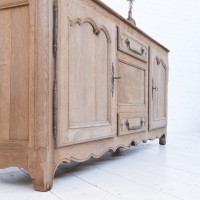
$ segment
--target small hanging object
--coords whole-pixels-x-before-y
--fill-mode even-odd
[[[127,0],[129,3],[129,9],[128,16],[127,20],[133,24],[134,25],[136,25],[136,23],[134,19],[132,17],[132,13],[133,1],[135,0]]]

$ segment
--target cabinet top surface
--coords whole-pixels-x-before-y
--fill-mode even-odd
[[[107,5],[100,0],[92,0],[96,3],[108,11],[121,20],[127,24],[140,33],[155,43],[161,47],[168,52],[171,50],[168,49],[164,46],[158,42],[150,36],[140,29],[131,23],[126,19],[122,16]]]

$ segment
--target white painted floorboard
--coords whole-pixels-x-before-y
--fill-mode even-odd
[[[150,141],[146,144],[141,144],[123,151],[121,156],[115,157],[108,153],[99,159],[92,159],[83,163],[79,163],[64,164],[60,166],[55,177],[53,189],[49,192],[43,193],[34,191],[29,176],[22,169],[14,168],[4,169],[0,170],[0,200],[11,200],[15,199],[28,200],[34,200],[38,199],[43,200],[105,200],[176,200],[200,200],[200,145],[198,145],[200,137],[200,132],[184,132],[180,133],[168,133],[167,146],[159,146],[158,140]]]

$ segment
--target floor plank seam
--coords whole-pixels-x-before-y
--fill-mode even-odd
[[[171,195],[170,193],[165,192],[158,189],[153,188],[155,187],[149,187],[151,186],[142,183],[138,181],[135,181],[126,177],[120,175],[112,172],[110,171],[104,170],[106,169],[100,169],[103,171],[108,172],[106,173],[112,174],[118,177],[122,178],[126,180],[130,180],[129,181],[143,186],[147,188],[153,189],[154,191],[161,192],[169,196],[182,200],[185,200],[175,195]],[[99,169],[101,168],[99,168],[95,166],[95,167]]]
[[[194,173],[187,170],[181,169],[175,168],[177,167],[172,167],[170,166],[157,163],[153,162],[148,160],[148,162],[142,159],[134,158],[136,161],[136,159],[142,161],[146,163],[150,163],[161,166],[168,168],[174,169],[175,170],[184,172],[189,174],[198,175],[199,177],[200,173]]]
[[[183,184],[188,184],[188,183],[179,179],[172,177],[168,176],[168,178],[172,180],[177,181]],[[159,173],[155,173],[158,171],[154,170],[156,171],[150,171],[147,169],[145,169],[145,172],[148,172],[150,174],[154,174],[159,176],[163,175]],[[101,169],[103,168],[101,168],[96,165],[95,166],[96,168]],[[199,186],[197,185],[191,185],[196,187],[199,188]],[[124,166],[123,164],[119,163],[118,162],[119,165]],[[137,168],[138,170],[140,169],[138,168]],[[137,167],[136,165],[135,167]],[[166,166],[165,168],[167,168]],[[110,173],[112,173],[111,171]]]
[[[122,200],[126,200],[123,196],[123,198],[108,191],[102,188],[97,185],[94,184],[90,182],[85,180],[86,179],[83,179],[80,177],[72,173],[70,174],[77,178],[83,181],[84,182],[88,183],[90,185],[94,186],[94,187],[99,189],[100,190],[109,194],[112,195],[112,196]]]
[[[60,200],[64,200],[52,191],[50,191],[51,194]]]

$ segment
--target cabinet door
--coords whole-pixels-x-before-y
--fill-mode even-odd
[[[152,130],[157,128],[166,127],[167,123],[167,92],[168,72],[168,65],[167,54],[163,54],[159,52],[159,51],[152,48],[150,52],[151,52],[150,61],[149,91],[149,129]]]
[[[145,63],[138,65],[133,64],[135,60],[132,60],[132,64],[121,60],[118,65],[118,73],[120,78],[118,81],[118,134],[121,135],[129,134],[133,133],[146,131],[147,114],[148,98],[148,89],[147,85],[148,79],[147,64]]]
[[[60,2],[59,35],[60,40],[58,47],[58,66],[57,70],[58,90],[58,123],[57,146],[63,146],[67,145],[112,137],[116,134],[116,115],[115,96],[112,92],[112,66],[115,66],[116,44],[116,25],[110,21],[91,9],[80,0],[65,0]]]

